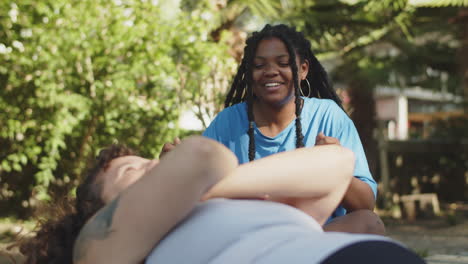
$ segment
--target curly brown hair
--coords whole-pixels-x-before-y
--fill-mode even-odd
[[[35,236],[27,239],[23,239],[16,244],[20,251],[26,258],[25,264],[37,264],[41,263],[56,264],[60,264],[73,263],[72,259],[74,243],[81,229],[88,219],[105,205],[101,197],[102,188],[102,184],[95,180],[102,170],[106,170],[113,159],[123,156],[134,155],[135,151],[123,145],[115,144],[101,150],[96,158],[96,162],[94,166],[89,169],[85,179],[77,188],[76,193],[76,198],[72,199],[65,199],[62,206],[58,206],[54,203],[54,217],[38,225],[37,231]]]

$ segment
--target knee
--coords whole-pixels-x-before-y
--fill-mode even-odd
[[[362,229],[362,233],[372,234],[383,235],[386,233],[385,226],[382,220],[377,214],[370,210],[359,210],[352,212],[360,221],[362,223],[361,227]]]
[[[349,213],[343,216],[335,218],[335,219],[323,227],[325,231],[343,232],[363,234],[367,234],[386,235],[385,227],[383,222],[377,214],[370,210],[366,210],[357,210]]]

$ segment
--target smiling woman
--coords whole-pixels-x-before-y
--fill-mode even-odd
[[[267,25],[259,32],[255,32],[247,39],[243,58],[225,101],[226,108],[219,113],[203,134],[222,143],[233,151],[242,164],[277,153],[303,147],[311,147],[324,144],[336,144],[341,145],[353,151],[356,157],[356,163],[351,184],[340,206],[332,216],[333,220],[325,226],[325,230],[384,234],[383,221],[372,211],[375,204],[377,185],[369,170],[366,157],[357,131],[353,123],[342,108],[341,101],[330,84],[326,72],[311,50],[311,45],[301,32],[285,25]],[[328,177],[324,173],[323,178]]]
[[[286,46],[282,41],[277,38],[266,38],[259,43],[254,60],[254,67],[252,71],[253,87],[253,92],[257,99],[258,104],[265,104],[265,106],[256,107],[262,109],[269,106],[278,108],[291,101],[294,97],[294,84],[293,73],[289,64],[290,57]],[[298,70],[298,78],[304,81],[307,75],[309,66],[307,60],[300,61],[296,56],[296,66]],[[292,116],[293,120],[296,117]]]

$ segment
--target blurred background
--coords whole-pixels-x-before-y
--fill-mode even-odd
[[[146,157],[157,157],[164,142],[202,132],[216,113],[221,110],[224,97],[242,56],[245,38],[252,32],[260,29],[267,23],[284,23],[295,26],[311,40],[313,50],[326,69],[361,137],[374,178],[379,182],[378,210],[392,232],[392,226],[427,219],[440,219],[433,226],[455,226],[465,223],[468,205],[468,0],[241,0],[20,0],[1,0],[0,7],[0,242],[8,242],[18,225],[31,227],[37,219],[33,212],[43,201],[54,202],[64,195],[72,196],[86,166],[100,148],[117,141],[138,149]]]

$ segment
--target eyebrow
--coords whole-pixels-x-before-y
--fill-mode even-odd
[[[283,54],[285,55],[280,55],[275,57],[277,58],[281,59],[279,58],[289,57],[289,55],[287,54]],[[267,57],[259,56],[255,56],[255,59],[260,59],[265,60],[266,58]]]

